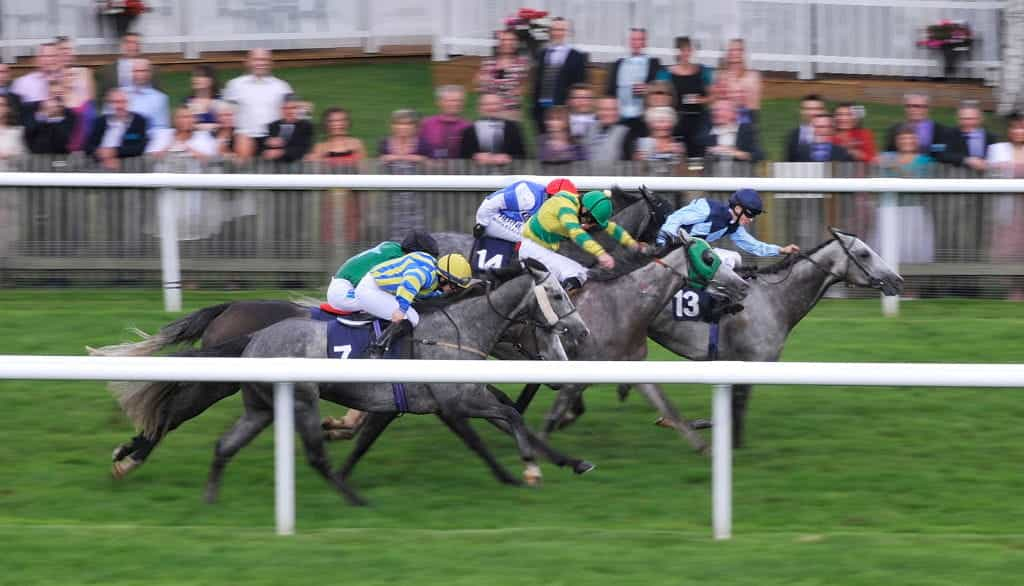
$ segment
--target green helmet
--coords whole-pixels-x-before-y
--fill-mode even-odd
[[[583,195],[581,203],[582,207],[586,209],[597,224],[603,228],[606,227],[608,222],[613,214],[613,203],[606,193],[602,191],[590,191]]]

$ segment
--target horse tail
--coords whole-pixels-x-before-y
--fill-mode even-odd
[[[133,343],[125,343],[96,348],[87,347],[89,354],[96,356],[150,356],[169,346],[193,343],[199,339],[212,322],[233,304],[229,302],[201,309],[172,322],[162,328],[155,335],[149,335],[135,328],[131,331],[143,339]]]
[[[165,432],[167,425],[165,414],[172,400],[186,391],[208,383],[193,382],[154,381],[156,382],[112,382],[107,387],[117,400],[120,406],[142,435],[150,439],[160,438]],[[240,357],[251,340],[251,334],[234,338],[218,345],[196,349],[190,349],[171,354],[180,357]]]

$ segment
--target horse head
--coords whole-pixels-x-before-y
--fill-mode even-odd
[[[550,272],[544,264],[534,259],[526,259],[522,261],[523,268],[530,273],[534,282],[533,293],[541,318],[538,322],[548,331],[554,334],[556,339],[562,334],[567,334],[571,343],[575,343],[588,336],[590,332],[571,299],[559,281]],[[560,348],[562,344],[556,344]]]
[[[699,287],[703,286],[707,292],[713,295],[724,298],[732,302],[738,302],[745,298],[749,290],[750,285],[731,268],[724,264],[708,243],[703,239],[690,236],[686,231],[681,229],[678,233],[678,240],[686,250],[689,271],[688,278],[691,284]]]
[[[886,296],[897,295],[902,289],[904,279],[886,263],[873,249],[853,234],[847,233],[830,226],[829,230],[845,257],[844,270],[839,271],[845,282],[857,286],[878,289]]]

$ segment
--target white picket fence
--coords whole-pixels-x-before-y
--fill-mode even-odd
[[[248,359],[238,358],[105,357],[0,355],[0,379],[77,380],[256,382],[275,383],[275,504],[277,532],[285,536],[295,531],[293,382],[443,383],[697,383],[714,385],[713,408],[712,462],[713,538],[730,539],[732,528],[732,465],[730,384],[751,384],[934,387],[1024,387],[1024,364],[789,363],[693,362],[571,362],[391,360],[386,361],[283,358]]]

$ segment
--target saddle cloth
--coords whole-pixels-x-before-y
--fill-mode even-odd
[[[516,260],[518,255],[519,243],[488,236],[483,236],[475,240],[470,257],[471,266],[474,274],[477,275],[491,269],[498,269],[510,267]]]
[[[673,316],[676,321],[711,321],[712,297],[706,291],[693,289],[684,287],[677,292],[672,298],[672,304]]]
[[[350,319],[342,315],[332,313],[320,308],[310,308],[310,319],[327,322],[327,358],[353,359],[366,357],[366,350],[380,335],[390,322],[378,319],[364,320],[362,314],[352,314],[355,319]],[[402,344],[396,343],[391,345],[386,358],[400,357]]]

